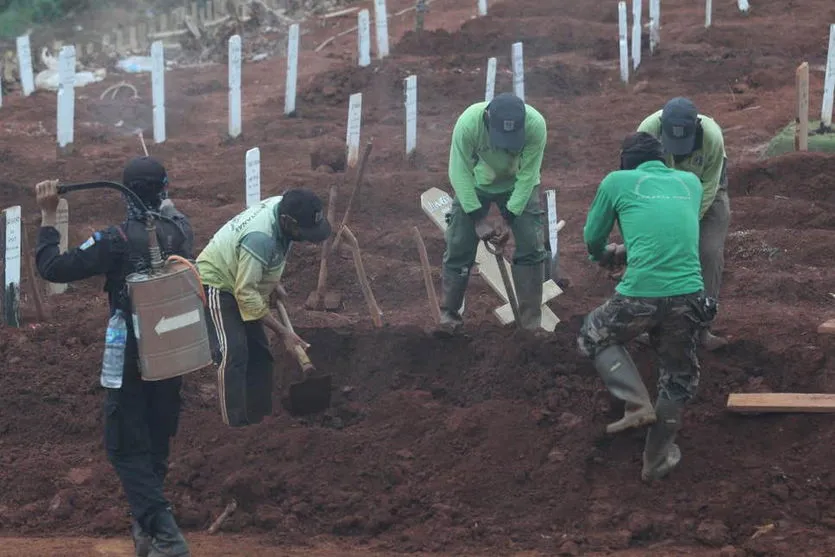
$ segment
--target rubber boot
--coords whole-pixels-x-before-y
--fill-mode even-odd
[[[169,508],[165,509],[156,514],[152,519],[150,528],[153,533],[148,557],[190,557],[190,550]]]
[[[681,449],[674,443],[681,424],[682,403],[666,399],[658,399],[656,406],[657,421],[649,430],[647,434],[643,456],[642,480],[646,482],[663,478],[681,461]]]
[[[151,537],[150,535],[146,533],[139,523],[135,519],[131,519],[131,533],[135,548],[135,557],[148,557],[150,549]]]
[[[541,314],[543,283],[543,267],[542,262],[534,265],[512,265],[511,269],[520,315],[520,321],[519,326],[526,330],[537,331],[541,328]]]
[[[463,320],[459,312],[464,300],[465,294],[469,279],[469,273],[467,269],[462,270],[464,274],[444,268],[442,279],[443,300],[440,306],[441,314],[439,332],[442,336],[450,336],[458,332],[463,326]]]
[[[625,410],[623,418],[607,425],[606,432],[610,434],[655,423],[656,415],[650,397],[636,366],[625,348],[619,345],[613,345],[605,348],[596,355],[594,362],[597,372],[612,395],[625,401]]]
[[[727,346],[728,342],[725,338],[713,335],[710,330],[705,328],[700,331],[699,342],[706,350],[711,352]]]

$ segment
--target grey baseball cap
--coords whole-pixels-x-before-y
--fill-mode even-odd
[[[526,106],[522,99],[511,93],[503,93],[494,97],[488,105],[487,110],[489,121],[489,139],[492,147],[517,152],[521,151],[525,144],[525,132]]]
[[[691,153],[695,147],[698,123],[698,112],[693,102],[686,98],[676,97],[667,102],[662,111],[661,120],[662,133],[661,138],[662,144],[666,152],[675,155],[686,155]]]

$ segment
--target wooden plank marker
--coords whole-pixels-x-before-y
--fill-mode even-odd
[[[57,140],[59,153],[66,154],[71,153],[74,138],[75,80],[76,56],[75,46],[70,45],[62,48],[59,55],[58,67],[59,75],[59,85],[57,95]]]
[[[255,147],[246,152],[245,164],[246,204],[247,209],[248,208],[261,202],[260,156],[260,148]]]
[[[361,67],[366,67],[371,64],[370,49],[370,16],[368,10],[364,9],[358,13],[358,65]]]
[[[705,0],[705,28],[710,28],[712,24],[712,0]]]
[[[287,68],[285,94],[285,104],[284,111],[287,116],[295,114],[296,108],[296,95],[299,43],[299,24],[292,24],[289,29],[288,37],[287,60]]]
[[[242,75],[241,59],[242,61],[242,49],[241,36],[235,35],[229,39],[228,46],[228,70],[229,92],[229,137],[236,138],[242,133],[241,81]]]
[[[351,168],[355,167],[358,161],[359,153],[361,123],[362,103],[362,93],[355,93],[350,96],[349,101],[349,110],[348,114],[346,143],[347,147],[347,166]]]
[[[831,24],[830,29],[827,61],[824,85],[824,90],[821,116],[822,126],[831,127],[833,115],[833,104],[835,104],[835,24]]]
[[[30,39],[28,35],[17,37],[17,45],[18,65],[21,83],[22,92],[23,96],[29,96],[35,91],[33,68],[32,63]]]
[[[404,80],[405,113],[406,127],[406,139],[405,137],[406,156],[410,157],[414,155],[416,151],[417,133],[417,75],[411,75]]]
[[[497,64],[497,59],[494,57],[490,57],[487,62],[486,71],[485,101],[489,103],[493,98],[495,94],[495,88]]]
[[[385,0],[374,0],[375,14],[375,22],[377,46],[377,55],[378,59],[382,59],[389,55],[389,41],[387,21],[387,10]]]
[[[488,252],[483,243],[479,242],[476,257],[476,261],[481,275],[489,285],[503,301],[504,305],[494,310],[494,314],[500,322],[504,325],[514,322],[513,313],[500,275],[500,271],[495,257]],[[445,218],[452,205],[452,198],[445,192],[437,188],[432,188],[421,194],[421,205],[424,212],[440,230],[445,231],[447,226]],[[552,332],[560,321],[545,303],[549,301],[563,292],[552,279],[543,282],[543,289],[541,327],[547,331]],[[512,275],[509,264],[505,259],[505,263],[512,281]]]
[[[835,412],[835,394],[799,393],[733,393],[728,396],[727,407],[729,411],[740,413],[826,413]]]
[[[425,244],[421,235],[419,228],[415,225],[413,232],[418,250],[426,289],[430,307],[430,311],[436,324],[439,324],[441,317],[439,304],[432,277],[431,267],[428,256]]]
[[[5,237],[6,241],[5,250],[4,304],[6,325],[12,327],[20,327],[20,316],[19,312],[20,294],[21,264],[21,206],[13,206],[5,210]]]
[[[60,253],[66,252],[68,248],[69,218],[68,207],[68,203],[65,198],[61,198],[58,205],[57,212],[56,228],[60,234],[59,247]],[[61,283],[52,283],[47,283],[48,290],[51,295],[63,294],[67,289],[67,284]]]
[[[481,16],[486,16],[487,14],[487,0],[478,0],[478,15]]]
[[[817,332],[820,334],[835,335],[835,319],[830,319],[818,326]]]
[[[650,24],[650,53],[653,54],[660,43],[660,0],[649,0]]]
[[[546,202],[548,221],[548,232],[550,255],[550,261],[548,277],[554,279],[559,278],[559,269],[558,218],[556,200],[556,191],[552,189],[546,191]]]
[[[512,63],[512,70],[514,94],[524,101],[525,97],[524,76],[524,67],[523,44],[522,42],[517,42],[512,45],[512,55],[511,59]]]
[[[153,131],[155,143],[163,143],[166,139],[165,96],[165,63],[163,42],[159,41],[155,41],[152,45],[151,49],[152,67],[152,94],[153,116]]]
[[[745,13],[746,13],[746,15],[749,10],[749,4],[748,0],[738,0],[738,7],[740,11],[740,12]]]
[[[632,3],[633,12],[632,39],[632,49],[633,71],[637,70],[640,65],[642,52],[641,47],[642,21],[642,4],[643,0],[633,0]]]
[[[620,71],[621,82],[628,83],[629,79],[628,52],[628,39],[627,16],[627,11],[626,2],[621,0],[618,5],[619,39]]]
[[[806,61],[797,68],[796,73],[797,116],[795,135],[795,150],[800,151],[808,151],[809,125],[809,66]]]

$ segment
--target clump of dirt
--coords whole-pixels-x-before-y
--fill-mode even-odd
[[[791,153],[757,162],[745,164],[737,168],[730,168],[729,181],[737,185],[737,191],[744,191],[746,195],[759,197],[772,196],[780,196],[790,199],[800,199],[824,204],[835,211],[835,190],[832,177],[835,173],[835,155],[823,153]]]

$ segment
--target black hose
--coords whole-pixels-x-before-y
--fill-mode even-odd
[[[135,201],[146,217],[150,215],[155,215],[145,204],[137,194],[125,186],[115,182],[103,181],[59,185],[57,189],[58,194],[61,195],[75,191],[98,189],[115,189],[130,197]]]

